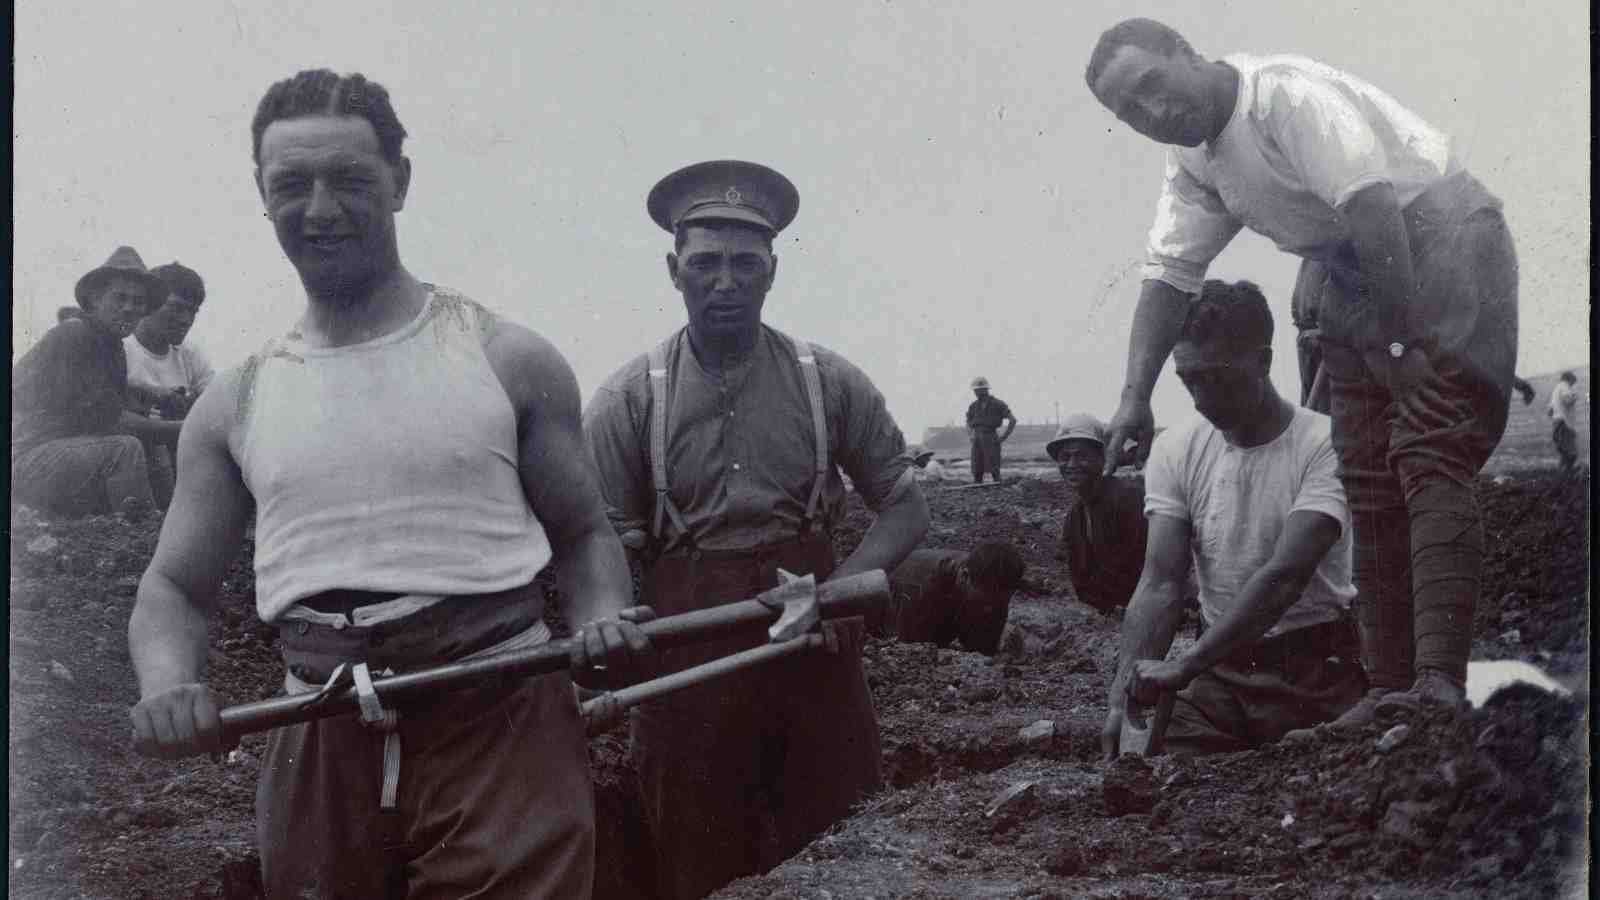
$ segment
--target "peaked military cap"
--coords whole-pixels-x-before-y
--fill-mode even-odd
[[[798,191],[790,180],[770,167],[732,159],[697,163],[678,170],[660,180],[648,194],[647,209],[652,219],[662,228],[673,233],[686,224],[701,220],[718,220],[746,222],[765,228],[776,234],[791,223],[798,210]]]

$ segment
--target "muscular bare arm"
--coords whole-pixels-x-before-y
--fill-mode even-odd
[[[1120,464],[1123,446],[1128,439],[1138,441],[1137,460],[1142,464],[1148,457],[1155,426],[1149,399],[1159,375],[1179,337],[1188,308],[1189,296],[1166,282],[1152,279],[1143,281],[1130,334],[1125,377],[1118,408],[1110,423],[1104,474],[1111,475]]]
[[[829,577],[840,578],[876,569],[892,572],[920,543],[928,528],[930,521],[926,502],[921,491],[912,480],[908,468],[905,482],[880,511],[856,549]]]
[[[566,613],[575,626],[603,620],[614,621],[619,612],[632,605],[632,583],[621,544],[607,518],[581,430],[579,390],[572,369],[549,342],[524,327],[496,319],[484,348],[517,413],[520,480],[529,503],[551,540],[560,591],[568,606]],[[635,653],[647,649],[641,636],[617,631],[613,625],[606,634],[594,631],[596,659],[625,645]]]
[[[207,632],[221,578],[238,550],[247,522],[250,498],[228,444],[238,383],[231,374],[218,388],[205,394],[192,412],[178,444],[176,488],[153,559],[142,577],[129,626],[129,647],[140,690],[140,701],[131,711],[136,749],[143,753],[170,757],[223,749],[217,698],[201,681],[207,653]]]
[[[1138,660],[1161,659],[1166,655],[1183,620],[1183,591],[1188,571],[1191,528],[1188,522],[1160,515],[1151,517],[1144,565],[1138,585],[1129,603],[1122,627],[1118,665],[1108,692],[1108,716],[1102,735],[1102,745],[1107,758],[1116,757],[1128,689]]]
[[[1290,514],[1268,563],[1256,571],[1245,584],[1233,609],[1205,632],[1201,639],[1178,660],[1139,663],[1130,689],[1140,701],[1153,702],[1158,692],[1179,690],[1239,648],[1259,640],[1302,595],[1321,562],[1341,535],[1341,522],[1325,513],[1301,509]]]

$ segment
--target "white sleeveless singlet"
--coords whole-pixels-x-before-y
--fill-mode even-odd
[[[336,348],[311,348],[293,336],[271,341],[246,367],[241,383],[237,453],[245,482],[257,502],[255,567],[258,615],[271,623],[299,600],[326,590],[343,589],[448,596],[496,592],[528,584],[552,557],[546,533],[528,504],[518,475],[516,415],[483,350],[478,318],[489,314],[469,298],[432,286],[419,317],[398,331],[362,344]]]

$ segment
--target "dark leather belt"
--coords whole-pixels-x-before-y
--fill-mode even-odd
[[[1246,670],[1255,668],[1280,669],[1293,660],[1310,658],[1319,659],[1334,656],[1346,656],[1354,660],[1359,656],[1359,636],[1352,621],[1345,619],[1335,621],[1302,628],[1280,634],[1238,650],[1224,659],[1224,663],[1233,668]]]

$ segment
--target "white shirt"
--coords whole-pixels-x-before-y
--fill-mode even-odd
[[[915,479],[919,481],[942,481],[945,476],[945,466],[936,460],[931,460],[923,467],[912,467]]]
[[[1359,190],[1380,182],[1392,185],[1402,208],[1435,181],[1459,170],[1449,138],[1380,90],[1348,74],[1301,56],[1233,56],[1223,59],[1240,73],[1238,97],[1232,116],[1216,138],[1197,147],[1169,147],[1164,183],[1148,243],[1143,278],[1163,281],[1191,295],[1200,291],[1207,266],[1245,225],[1272,240],[1286,252],[1313,259],[1329,259],[1350,237],[1338,208]]]
[[[210,382],[214,373],[209,360],[192,342],[181,345],[172,345],[164,355],[153,354],[139,342],[136,335],[130,335],[123,340],[128,362],[128,379],[130,383],[144,387],[169,389],[184,386],[191,396],[199,395]]]
[[[1565,422],[1571,425],[1571,416],[1575,409],[1577,399],[1576,392],[1573,387],[1563,380],[1558,380],[1552,390],[1549,403],[1549,413],[1553,422]]]
[[[1201,417],[1157,436],[1146,471],[1145,515],[1174,517],[1191,525],[1191,551],[1198,575],[1201,612],[1207,624],[1216,624],[1232,609],[1247,581],[1270,560],[1291,511],[1307,510],[1324,513],[1341,522],[1341,536],[1323,559],[1301,597],[1283,615],[1266,636],[1332,621],[1349,609],[1353,596],[1350,516],[1331,441],[1331,418],[1299,407],[1290,425],[1278,437],[1264,445],[1246,448],[1232,446],[1215,427]]]

